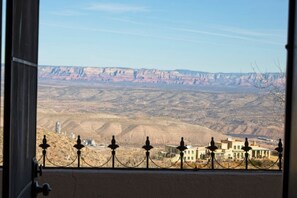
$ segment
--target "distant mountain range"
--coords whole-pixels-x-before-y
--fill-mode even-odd
[[[233,86],[251,86],[260,83],[272,84],[278,86],[284,85],[285,77],[283,73],[266,73],[262,74],[256,73],[214,73],[185,70],[169,70],[147,69],[117,68],[119,67],[87,67],[65,66],[39,66],[39,78],[47,80],[51,79],[72,81],[73,80],[93,81],[110,82],[124,82],[147,83],[173,84],[192,85],[210,85]]]

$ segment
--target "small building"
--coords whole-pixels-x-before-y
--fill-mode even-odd
[[[174,155],[180,152],[178,151],[180,150],[178,150],[176,145],[165,145],[165,151],[167,154],[168,155],[172,155],[173,154]]]
[[[190,145],[185,147],[187,147],[187,148],[184,152],[183,160],[190,162],[195,162],[199,160],[202,160],[206,158],[206,151],[205,147],[194,147]],[[167,157],[174,157],[173,161],[177,161],[175,160],[178,159],[180,155],[180,151],[178,150],[176,145],[165,145],[165,152]]]
[[[55,127],[55,132],[59,134],[61,133],[61,123],[58,121],[57,120]]]
[[[69,137],[72,139],[76,139],[76,135],[72,132],[70,132]]]
[[[225,139],[227,140],[222,140],[219,142],[215,142],[215,145],[219,148],[214,152],[215,154],[216,159],[226,159],[241,160],[245,158],[245,151],[241,148],[244,147],[244,141],[240,140],[234,140],[230,138]],[[255,142],[249,146],[253,149],[248,152],[250,157],[253,158],[270,158],[270,154],[271,152],[268,148],[259,147]],[[210,156],[210,152],[207,148],[207,156]]]
[[[235,160],[243,160],[245,157],[245,151],[241,149],[244,147],[244,141],[240,140],[234,140],[230,138],[225,139],[227,140],[222,140],[214,143],[219,148],[214,152],[215,154],[215,158],[218,160],[228,160],[226,159]],[[208,147],[200,147],[186,146],[187,148],[184,152],[183,160],[190,162],[195,162],[209,158],[210,158],[210,153],[212,152],[206,148]],[[270,158],[271,152],[269,149],[261,147],[254,143],[249,146],[252,148],[249,152],[248,151],[250,158],[254,158],[258,159],[263,158]],[[164,156],[169,157],[173,157],[173,161],[178,159],[180,155],[180,151],[178,150],[176,145],[165,145],[165,149]]]
[[[184,160],[187,161],[192,162],[196,162],[197,158],[197,147],[187,146],[186,146],[187,148],[184,152]]]
[[[82,139],[82,144],[86,146],[96,146],[96,144],[95,140],[91,139],[84,139],[83,141]]]
[[[197,160],[202,160],[206,159],[206,148],[204,147],[197,147]]]
[[[269,149],[265,148],[255,145],[256,146],[251,146],[252,150],[249,153],[252,158],[270,158],[271,152]]]

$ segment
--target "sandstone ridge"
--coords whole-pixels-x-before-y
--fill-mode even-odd
[[[264,74],[268,83],[276,85],[283,85],[286,77],[281,73],[267,73],[263,74],[255,73],[212,73],[195,71],[185,70],[169,70],[147,69],[134,69],[130,68],[108,67],[85,67],[63,66],[39,66],[39,79],[73,80],[98,81],[101,82],[124,82],[149,83],[170,84],[193,85],[209,85],[232,86],[253,86],[260,81]]]

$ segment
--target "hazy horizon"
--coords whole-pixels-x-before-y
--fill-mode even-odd
[[[248,72],[237,72],[233,71],[227,72],[215,71],[217,72],[211,72],[199,70],[184,69],[180,68],[174,69],[160,69],[156,67],[135,67],[109,66],[101,66],[83,65],[46,65],[48,64],[40,65],[40,64],[37,66],[44,67],[82,67],[101,68],[112,68],[121,69],[125,69],[142,70],[140,69],[150,70],[169,71],[188,71],[192,72],[211,73],[224,73],[229,74],[227,73],[234,74],[239,74],[258,73],[276,73],[276,74],[285,72],[285,68],[281,68],[277,71],[262,71],[261,68],[257,69],[256,67],[255,70]]]

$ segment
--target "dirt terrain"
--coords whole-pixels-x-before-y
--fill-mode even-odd
[[[56,121],[61,122],[63,132],[79,134],[83,137],[94,139],[99,143],[109,142],[112,135],[116,135],[120,143],[132,145],[142,145],[146,136],[150,136],[152,143],[157,145],[170,144],[178,144],[181,137],[185,137],[188,144],[206,145],[212,136],[218,139],[226,138],[228,136],[256,138],[260,136],[275,139],[283,137],[283,107],[276,103],[271,95],[261,90],[246,88],[239,89],[231,87],[198,87],[194,88],[185,86],[161,86],[141,84],[105,83],[58,81],[46,81],[40,80],[38,94],[38,128],[54,131]]]
[[[262,90],[246,88],[239,89],[232,87],[209,87],[203,86],[196,88],[184,86],[162,86],[142,84],[102,83],[58,81],[46,81],[40,80],[38,91],[37,150],[37,158],[40,159],[42,151],[38,146],[42,141],[43,135],[47,135],[48,142],[51,146],[48,150],[47,166],[65,166],[69,164],[74,167],[77,165],[76,156],[76,150],[72,147],[75,143],[77,135],[81,135],[82,139],[95,139],[97,147],[88,146],[82,150],[82,166],[99,166],[107,161],[110,157],[110,149],[107,147],[111,140],[112,135],[116,135],[117,143],[121,146],[117,151],[118,159],[128,166],[134,166],[143,160],[144,154],[143,146],[148,135],[153,146],[152,156],[158,156],[158,152],[164,150],[164,144],[171,144],[178,145],[183,136],[187,145],[193,145],[206,146],[212,137],[218,140],[230,137],[240,138],[247,137],[258,141],[261,145],[272,149],[276,147],[277,142],[270,143],[261,141],[256,137],[264,137],[276,140],[283,137],[283,107],[269,94]],[[158,164],[165,166],[170,165],[170,159],[155,159]],[[62,126],[62,134],[55,133],[55,125],[58,120]],[[74,133],[76,138],[69,138],[70,133]],[[4,141],[0,132],[0,144]],[[111,167],[111,162],[105,165]],[[143,163],[140,167],[146,166]]]

